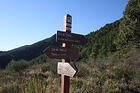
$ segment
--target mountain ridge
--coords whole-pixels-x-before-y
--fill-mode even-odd
[[[17,48],[9,51],[3,52],[0,53],[0,68],[4,68],[11,60],[16,60],[14,61],[22,59],[27,60],[31,60],[36,57],[41,56],[39,55],[43,54],[43,50],[49,46],[50,45],[58,45],[60,44],[56,42],[56,34],[55,34],[49,38],[42,40],[31,45],[28,45]]]

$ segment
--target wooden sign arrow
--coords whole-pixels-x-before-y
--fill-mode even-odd
[[[76,66],[66,62],[67,63],[59,62],[58,63],[57,70],[58,74],[62,74],[70,77],[74,77],[78,70],[76,67]]]
[[[83,35],[82,35],[71,33],[59,31],[57,31],[56,40],[58,42],[70,44],[83,45],[87,43],[87,41]]]
[[[51,58],[64,59],[77,60],[79,58],[78,49],[76,48],[70,48],[62,47],[54,46],[50,46],[44,50],[44,52],[47,56]]]

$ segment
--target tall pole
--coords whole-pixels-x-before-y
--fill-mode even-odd
[[[70,83],[70,77],[68,76],[66,76],[62,74],[61,77],[61,93],[69,93]],[[71,33],[71,29],[72,19],[71,15],[67,14],[68,15],[64,16],[64,32],[66,32]],[[62,43],[62,47],[67,47],[67,48],[71,47],[71,44]],[[70,59],[62,59],[62,62],[66,62],[70,63]]]

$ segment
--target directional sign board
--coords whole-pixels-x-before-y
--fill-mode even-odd
[[[59,62],[58,63],[57,70],[58,74],[62,74],[70,77],[74,77],[77,71],[78,71],[76,67],[76,66],[66,62],[67,63]]]
[[[62,59],[66,59],[77,60],[79,58],[78,49],[76,48],[70,48],[62,47],[54,46],[50,46],[44,50],[45,53],[48,57],[53,58]]]
[[[76,34],[67,32],[57,31],[56,40],[58,42],[60,42],[70,44],[82,45],[86,44],[87,41],[83,35]]]

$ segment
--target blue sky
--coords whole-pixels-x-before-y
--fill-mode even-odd
[[[9,50],[25,45],[29,45],[49,37],[56,33],[57,30],[63,30],[63,19],[66,14],[68,14],[72,15],[72,32],[85,35],[93,31],[95,31],[101,27],[103,27],[105,24],[113,22],[120,19],[123,15],[123,12],[128,2],[128,0],[0,0],[0,50],[5,51]]]

